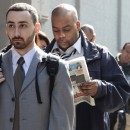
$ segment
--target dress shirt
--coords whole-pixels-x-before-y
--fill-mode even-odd
[[[34,46],[34,48],[33,48],[28,52],[24,55],[22,57],[24,58],[25,62],[23,65],[23,68],[25,72],[25,76],[28,70],[33,57],[36,51],[36,47],[38,46]],[[12,56],[13,70],[13,76],[18,65],[17,63],[18,59],[22,56],[14,49],[16,48],[12,47]]]

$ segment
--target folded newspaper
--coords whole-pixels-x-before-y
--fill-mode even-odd
[[[86,82],[90,80],[90,78],[86,62],[84,56],[83,56],[81,57],[80,57],[67,61],[69,66],[69,70],[72,86],[73,84],[74,96],[74,100],[75,104],[78,104],[82,102],[86,102],[92,106],[95,106],[95,102],[94,98],[90,97],[92,96],[87,96],[80,90],[78,86],[82,83],[85,82]]]

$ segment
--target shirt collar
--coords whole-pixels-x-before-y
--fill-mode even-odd
[[[35,48],[33,48],[23,56],[25,61],[25,65],[28,67],[29,67],[32,59],[36,51],[36,46],[33,47]],[[13,60],[12,58],[13,65],[17,65],[17,63],[18,59],[22,56],[13,48],[15,47],[12,47],[12,56]]]
[[[81,53],[81,35],[73,46],[77,51],[79,53]]]
[[[70,53],[72,50],[77,49],[75,50],[79,53],[81,53],[81,47],[82,49],[81,42],[81,35],[76,42],[70,47],[64,52],[66,53]],[[54,45],[53,49],[52,50],[52,51],[57,48],[59,48],[60,52],[62,52],[63,54],[63,52],[59,47],[57,43],[57,41]]]

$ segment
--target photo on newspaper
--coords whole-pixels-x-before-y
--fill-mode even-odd
[[[73,86],[74,94],[74,100],[75,104],[78,104],[82,102],[86,102],[92,106],[95,106],[95,103],[94,98],[90,97],[92,96],[87,96],[82,92],[80,91],[79,87],[78,87],[81,83],[86,82],[90,80],[90,78],[86,62],[84,56],[80,57],[67,61],[69,66],[69,70],[71,82]]]

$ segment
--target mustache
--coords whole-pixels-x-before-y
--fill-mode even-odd
[[[12,40],[23,40],[23,38],[21,37],[13,37]]]
[[[65,43],[67,42],[64,40],[57,40],[57,42],[62,43],[64,42]]]

